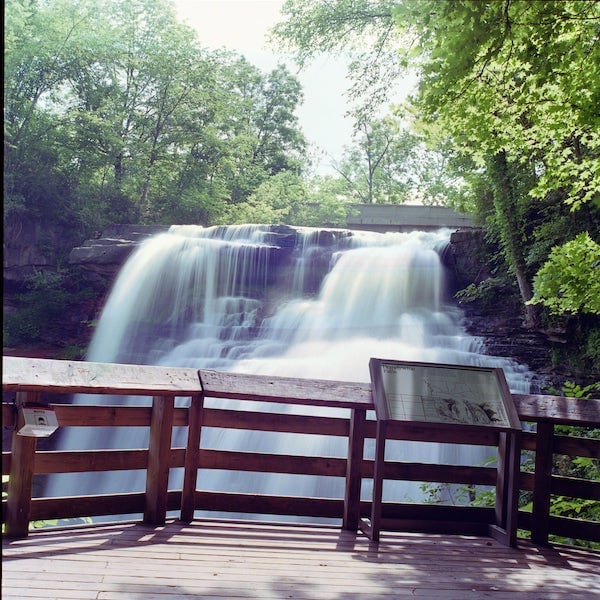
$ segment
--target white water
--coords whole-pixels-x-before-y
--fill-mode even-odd
[[[357,232],[350,236],[338,232],[337,244],[330,240],[331,233],[310,229],[299,230],[293,249],[283,253],[272,245],[273,234],[260,225],[210,229],[183,225],[145,241],[124,266],[106,303],[88,354],[89,361],[154,364],[349,381],[369,381],[368,362],[371,357],[404,360],[503,367],[513,392],[529,392],[529,371],[505,358],[484,356],[481,340],[467,335],[461,325],[462,313],[447,301],[444,271],[438,253],[448,241],[449,231],[384,234]],[[198,489],[343,497],[343,482],[328,478],[199,471]],[[346,456],[345,439],[303,436],[207,429],[203,434],[203,447],[325,456]],[[144,473],[132,474],[56,476],[46,491],[48,495],[62,495],[68,488],[72,493],[111,492],[144,490]],[[488,457],[490,450],[469,451],[454,446],[405,442],[392,444],[389,451],[399,459],[471,465]],[[63,448],[143,448],[147,443],[147,431],[134,428],[115,437],[103,430],[70,429],[60,440]],[[415,499],[420,495],[418,484],[386,486],[385,494],[398,500]],[[172,473],[172,488],[180,487],[181,473]],[[178,432],[177,446],[185,446],[184,432]],[[127,402],[144,402],[148,400],[129,398]],[[284,408],[302,413],[301,407]],[[98,401],[82,397],[79,402]]]

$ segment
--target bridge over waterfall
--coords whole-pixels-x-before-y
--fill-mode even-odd
[[[431,230],[446,227],[451,229],[460,228],[474,228],[472,217],[457,212],[449,208],[440,206],[406,205],[358,204],[353,206],[354,210],[348,218],[347,223],[347,228],[379,232],[425,230]]]

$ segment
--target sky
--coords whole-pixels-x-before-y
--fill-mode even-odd
[[[197,30],[201,45],[213,49],[225,48],[243,54],[250,62],[267,71],[273,69],[278,63],[285,62],[291,72],[297,75],[304,89],[304,102],[297,112],[301,128],[319,158],[315,171],[321,174],[332,173],[331,160],[340,161],[344,146],[351,143],[352,121],[344,116],[347,109],[344,93],[347,88],[345,77],[345,67],[340,59],[322,58],[298,73],[294,63],[268,46],[266,37],[270,28],[281,18],[279,12],[284,0],[173,0],[181,21]]]

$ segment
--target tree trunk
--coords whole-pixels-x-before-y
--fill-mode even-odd
[[[508,260],[515,275],[524,307],[526,327],[532,328],[537,327],[539,318],[539,306],[526,304],[533,296],[533,287],[527,275],[523,241],[520,223],[517,194],[513,184],[509,167],[505,152],[501,151],[492,158],[494,178],[497,184],[494,193],[494,205]]]
[[[115,157],[114,166],[114,171],[115,187],[118,192],[120,192],[122,188],[123,176],[123,156],[121,152]]]

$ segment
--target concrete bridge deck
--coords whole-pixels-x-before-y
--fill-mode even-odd
[[[353,206],[355,212],[349,216],[347,222],[347,228],[381,232],[396,231],[429,230],[445,227],[453,229],[474,227],[472,217],[457,212],[449,208],[440,206],[404,205],[371,205],[362,204]]]

